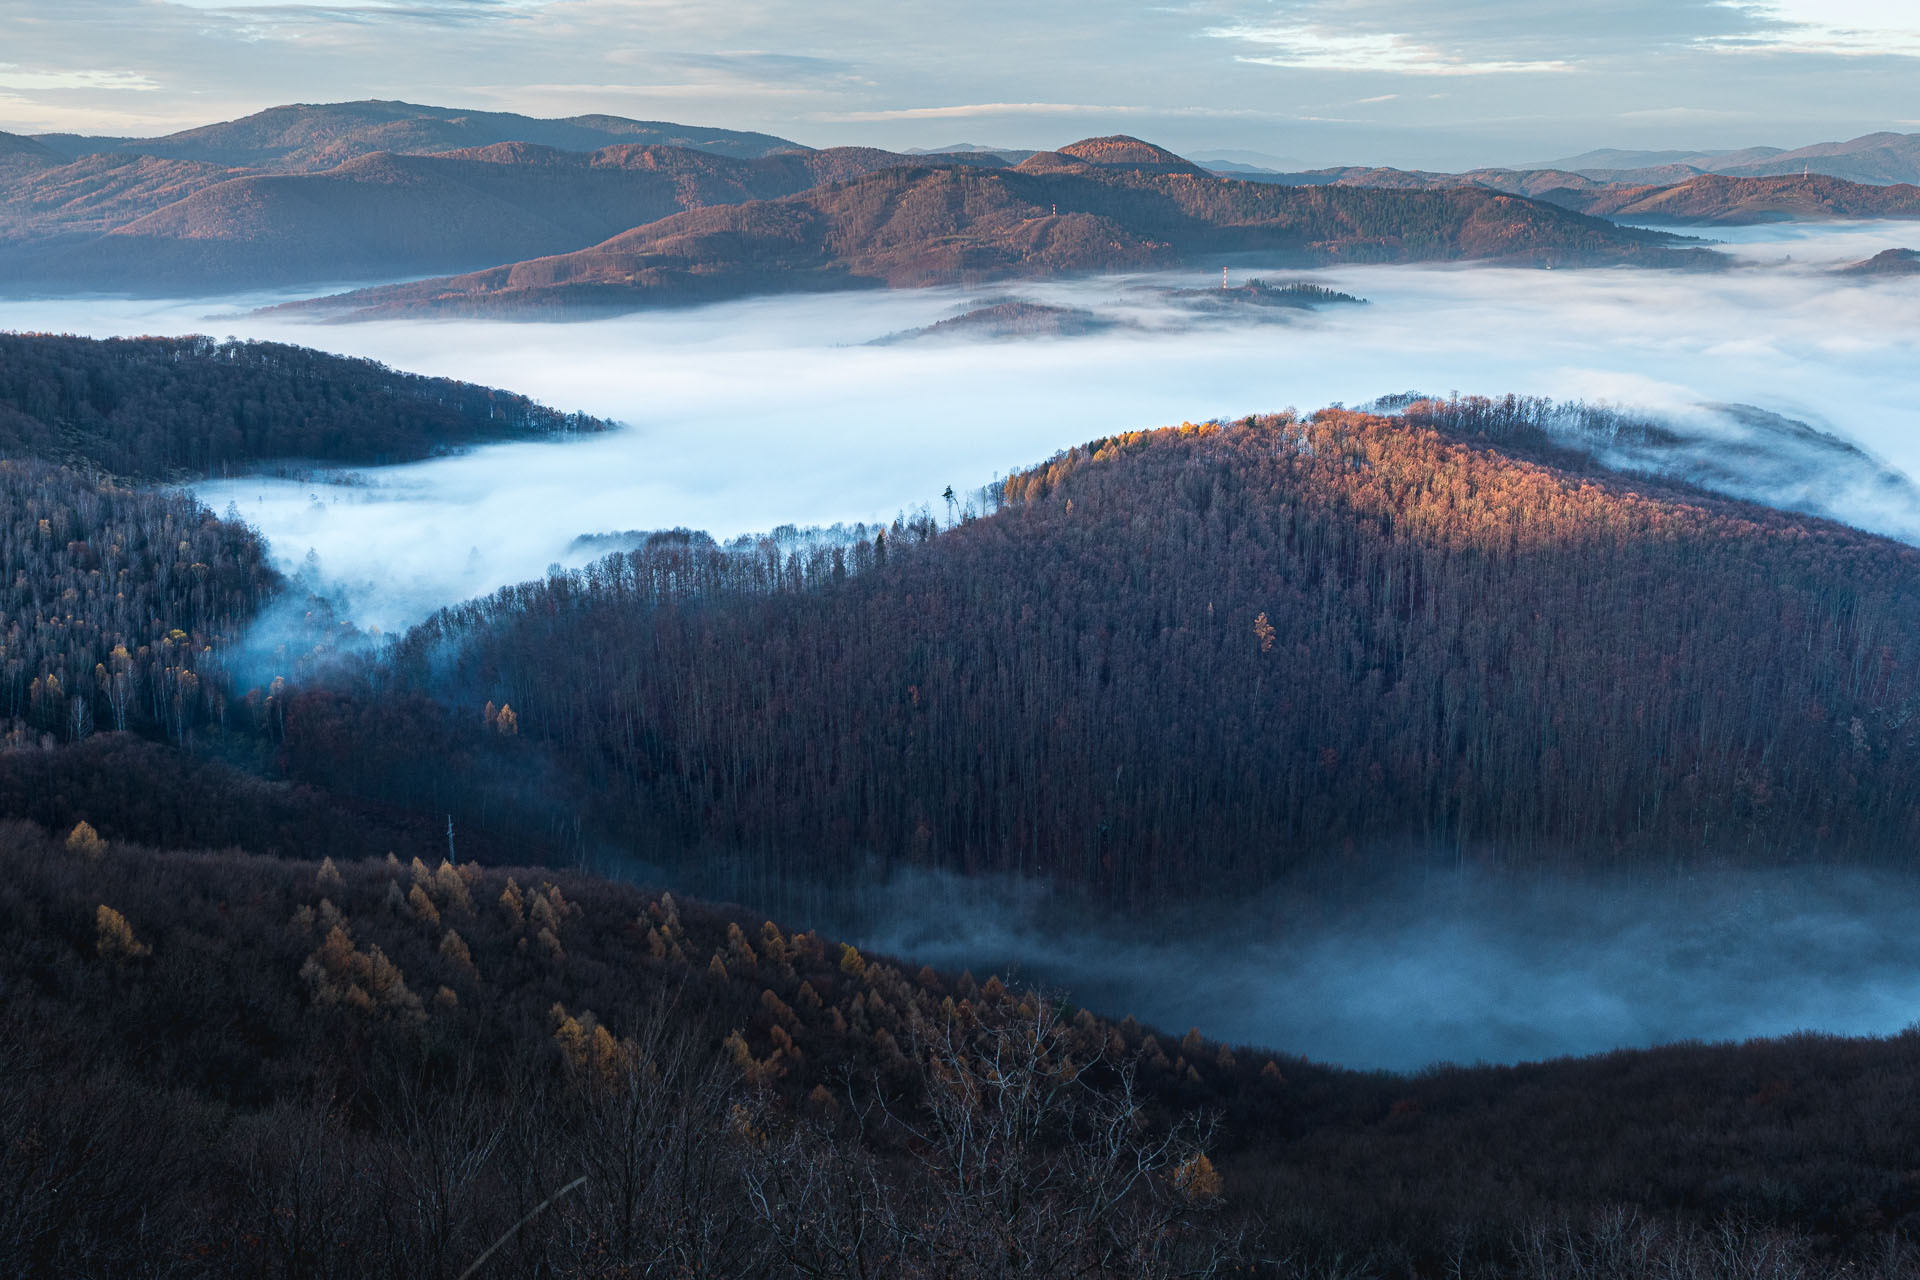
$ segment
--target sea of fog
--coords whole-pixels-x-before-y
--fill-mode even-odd
[[[1304,273],[1235,268],[1234,278],[1309,279],[1370,300],[1274,323],[1194,324],[1151,289],[1218,282],[1203,272],[1030,286],[770,299],[570,324],[450,321],[328,325],[251,312],[272,299],[0,301],[0,328],[104,335],[196,332],[284,340],[507,388],[627,424],[618,432],[581,441],[492,447],[416,465],[362,472],[354,485],[236,478],[197,487],[216,510],[235,504],[291,570],[312,558],[360,622],[394,629],[441,605],[580,559],[568,546],[581,533],[689,525],[724,536],[774,527],[887,519],[1099,435],[1188,420],[1368,399],[1406,390],[1589,398],[1682,417],[1713,401],[1751,404],[1853,439],[1905,473],[1920,475],[1920,400],[1912,388],[1920,329],[1920,279],[1856,283],[1829,270],[1895,245],[1920,246],[1920,224],[1781,225],[1723,233],[1742,267],[1717,274],[1385,266]],[[922,962],[1020,970],[1103,1010],[1355,1065],[1410,1069],[1435,1060],[1511,1060],[1692,1037],[1725,1038],[1792,1031],[1893,1032],[1920,1018],[1920,885],[1805,875],[1724,878],[1650,892],[1555,894],[1447,883],[1383,895],[1378,910],[1330,918],[1272,903],[1159,943],[1117,928],[1064,931],[1040,888],[920,883],[879,888],[848,933]],[[1089,338],[866,345],[1008,294],[1090,309],[1138,326]],[[1912,538],[1920,513],[1840,497],[1831,515]]]
[[[1273,323],[1191,323],[1147,287],[1217,283],[1212,274],[1114,278],[1011,289],[880,292],[758,300],[568,324],[444,321],[338,325],[250,313],[265,296],[184,303],[100,299],[0,302],[0,328],[110,335],[195,332],[289,341],[506,388],[627,424],[623,431],[578,442],[490,447],[447,459],[362,473],[358,486],[239,478],[198,488],[218,511],[234,503],[291,569],[313,554],[362,622],[394,629],[443,604],[544,573],[581,533],[688,525],[725,536],[773,527],[886,519],[1073,445],[1115,431],[1295,406],[1304,410],[1407,390],[1598,399],[1681,415],[1703,402],[1747,402],[1856,439],[1898,468],[1920,476],[1920,404],[1911,382],[1920,330],[1920,278],[1857,284],[1826,270],[1895,245],[1920,244],[1920,224],[1787,224],[1722,233],[1745,267],[1711,276],[1623,269],[1550,271],[1469,267],[1364,267],[1307,273],[1236,268],[1233,277],[1307,278],[1370,300]],[[977,298],[1010,294],[1090,309],[1139,326],[1097,336],[1003,342],[867,343],[965,311]],[[1910,536],[1920,515],[1860,509],[1833,513],[1867,527]]]

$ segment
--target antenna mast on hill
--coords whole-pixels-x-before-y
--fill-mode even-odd
[[[450,813],[447,817],[448,861],[450,865],[457,865],[457,860],[455,856],[455,837],[453,820]]]
[[[1228,277],[1228,268],[1223,265],[1222,272],[1222,279],[1221,288],[1226,291],[1229,288]]]

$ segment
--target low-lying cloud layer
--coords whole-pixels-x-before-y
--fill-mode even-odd
[[[484,381],[630,424],[627,430],[574,443],[506,446],[369,474],[360,486],[240,479],[200,487],[216,510],[234,503],[292,568],[313,552],[326,576],[346,586],[358,618],[391,629],[451,601],[544,573],[581,533],[688,525],[724,537],[778,525],[885,519],[1074,444],[1119,430],[1331,402],[1360,403],[1391,391],[1520,393],[1610,401],[1711,425],[1700,404],[1750,404],[1854,439],[1901,471],[1920,475],[1920,406],[1910,389],[1920,327],[1920,280],[1837,280],[1826,268],[1920,236],[1914,223],[1755,228],[1736,251],[1752,268],[1708,276],[1616,270],[1550,272],[1483,268],[1357,268],[1313,273],[1316,282],[1371,299],[1267,324],[1191,323],[1134,278],[1023,287],[1021,295],[1138,323],[1095,336],[1021,342],[864,344],[965,311],[977,295],[949,290],[772,299],[566,325],[444,322],[329,326],[247,314],[232,307],[73,300],[0,303],[0,326],[97,334],[200,331],[293,341],[380,359],[403,369]],[[1910,536],[1916,516],[1835,492],[1829,508],[1862,527]],[[1251,264],[1233,275],[1292,279]]]

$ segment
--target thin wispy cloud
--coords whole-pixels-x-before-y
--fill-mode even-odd
[[[1920,11],[1908,3],[1889,3],[1884,0],[1756,0],[1729,5],[1749,16],[1754,25],[1752,30],[1703,41],[1707,46],[1726,52],[1818,55],[1846,57],[1920,57]]]
[[[1448,52],[1397,33],[1345,35],[1308,27],[1241,26],[1209,29],[1205,34],[1250,45],[1264,52],[1238,54],[1238,62],[1308,70],[1344,72],[1381,72],[1400,75],[1437,76],[1533,74],[1567,71],[1571,64],[1559,59],[1531,60],[1477,59]]]
[[[105,90],[117,92],[154,92],[162,86],[149,76],[125,70],[49,70],[25,68],[9,63],[0,63],[0,88],[12,90]]]
[[[430,14],[473,16],[503,16],[517,11],[544,7],[550,0],[238,0],[162,0],[167,4],[182,8],[263,18],[298,20],[335,20],[360,16],[404,16]]]

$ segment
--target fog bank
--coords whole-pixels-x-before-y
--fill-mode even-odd
[[[863,345],[964,311],[986,291],[928,290],[767,299],[571,324],[435,321],[332,325],[248,313],[263,296],[209,306],[103,300],[0,302],[0,327],[99,334],[200,331],[281,340],[377,358],[402,369],[481,381],[629,424],[626,430],[576,443],[498,446],[452,458],[364,473],[359,486],[232,479],[199,487],[216,510],[233,503],[266,533],[287,568],[315,553],[321,573],[346,587],[357,618],[392,629],[446,603],[545,572],[581,533],[684,525],[726,537],[775,525],[882,519],[1050,455],[1057,449],[1120,430],[1336,402],[1355,404],[1405,389],[1582,397],[1697,418],[1701,403],[1748,404],[1854,438],[1903,472],[1920,473],[1920,407],[1910,393],[1920,325],[1920,279],[1862,282],[1832,277],[1827,268],[1920,236],[1913,223],[1743,228],[1734,251],[1749,267],[1709,276],[1622,269],[1552,272],[1465,266],[1352,268],[1308,273],[1235,268],[1234,278],[1307,279],[1372,302],[1247,324],[1194,320],[1144,286],[1204,286],[1218,277],[1186,273],[990,290],[1128,320],[1131,326],[1092,336],[1018,341]],[[1850,507],[1843,493],[1834,514],[1886,532],[1908,532],[1908,517]]]

